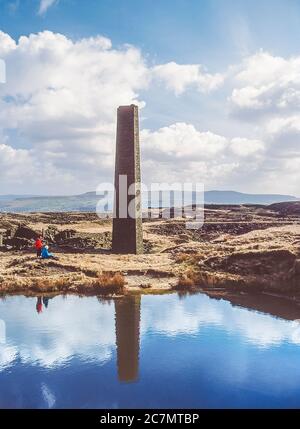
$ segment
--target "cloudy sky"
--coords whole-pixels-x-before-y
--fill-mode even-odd
[[[73,194],[94,190],[100,182],[113,180],[116,109],[118,105],[135,103],[140,106],[143,179],[145,183],[187,181],[203,182],[206,189],[230,189],[247,192],[300,194],[298,187],[300,179],[300,0],[165,0],[159,3],[148,0],[0,0],[0,58],[6,62],[6,83],[0,83],[0,193]]]

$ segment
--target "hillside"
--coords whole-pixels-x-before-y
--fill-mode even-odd
[[[233,191],[220,191],[214,190],[205,192],[205,203],[208,204],[258,204],[267,205],[275,203],[285,202],[290,201],[297,201],[296,197],[290,195],[270,194],[249,194]]]
[[[0,195],[0,200],[1,202],[6,201],[11,201],[15,200],[19,198],[23,199],[28,198],[32,198],[35,196],[33,195],[20,195],[9,194],[5,195]]]
[[[2,244],[0,248],[0,293],[24,293],[28,294],[47,293],[83,293],[99,295],[112,292],[123,293],[134,291],[176,290],[183,292],[205,290],[223,297],[226,292],[269,292],[296,298],[300,303],[300,217],[296,215],[284,215],[260,205],[235,206],[221,205],[205,209],[205,223],[201,229],[188,230],[184,219],[145,219],[143,223],[144,239],[144,255],[119,255],[111,252],[112,230],[112,219],[99,219],[95,213],[60,213],[0,214],[0,229],[4,230]],[[47,261],[36,258],[32,240],[42,232],[44,240],[59,259]],[[287,204],[282,203],[275,210],[279,210]],[[118,289],[109,289],[117,285]]]
[[[93,212],[99,199],[95,192],[89,192],[84,194],[72,196],[44,196],[36,197],[28,196],[24,197],[14,196],[0,196],[0,212],[68,212],[72,211],[89,212]],[[206,191],[204,198],[206,204],[256,204],[267,205],[284,202],[297,201],[296,197],[288,195],[266,194],[249,194],[232,191]],[[191,204],[195,198],[195,194],[190,193],[185,200],[186,205]],[[154,198],[151,205],[154,208],[160,206],[158,198]],[[143,194],[143,206],[145,209],[148,205],[147,194]],[[175,198],[175,205],[179,205],[177,200]]]
[[[295,201],[297,202],[285,202],[273,204],[269,206],[270,209],[279,213],[284,216],[293,215],[300,215],[300,201]]]

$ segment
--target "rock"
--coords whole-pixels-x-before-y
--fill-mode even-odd
[[[296,276],[300,275],[300,259],[298,259],[295,261],[294,268],[295,275],[298,275]]]
[[[296,279],[296,271],[300,274],[300,259],[296,260],[296,255],[289,250],[280,250],[260,251],[254,251],[234,253],[228,256],[212,257],[205,261],[205,267],[215,275],[219,272],[225,275],[231,274],[247,280],[248,284],[264,285],[268,289],[281,288],[296,287],[295,281]]]
[[[59,232],[59,231],[55,226],[51,226],[51,224],[46,230],[44,233],[44,239],[49,242],[51,243],[55,243],[55,237]]]
[[[30,240],[35,240],[39,234],[38,233],[38,232],[24,225],[20,225],[15,232],[13,238],[20,238]]]
[[[8,239],[4,242],[9,250],[10,245],[12,247],[10,248],[21,250],[32,246],[32,241],[25,238],[14,237],[10,239]]]
[[[76,231],[71,229],[69,229],[56,233],[53,238],[55,242],[59,244],[62,243],[71,238],[76,234]]]

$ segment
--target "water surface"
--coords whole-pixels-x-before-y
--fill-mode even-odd
[[[126,408],[179,408],[300,407],[300,322],[289,321],[256,311],[231,305],[229,302],[211,299],[201,294],[182,298],[174,294],[161,296],[128,297],[107,302],[96,298],[62,297],[47,299],[12,297],[0,301],[0,408]]]

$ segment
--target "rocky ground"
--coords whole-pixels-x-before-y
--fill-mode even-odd
[[[145,253],[141,255],[115,255],[111,253],[111,220],[100,220],[94,213],[72,213],[0,214],[0,231],[3,235],[3,245],[0,250],[0,294],[13,293],[59,292],[68,293],[123,293],[128,291],[161,292],[176,289],[184,293],[189,293],[200,288],[211,293],[219,293],[236,291],[281,293],[290,296],[297,296],[300,285],[300,203],[283,203],[270,206],[206,206],[205,211],[205,224],[200,230],[187,230],[185,219],[159,219],[145,220],[143,224]],[[43,233],[53,252],[60,258],[56,261],[47,261],[39,260],[34,256],[33,239],[37,233]]]

